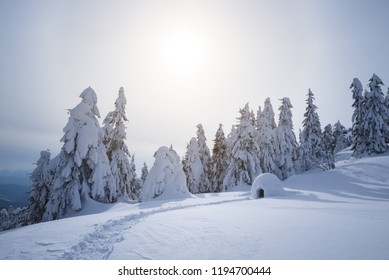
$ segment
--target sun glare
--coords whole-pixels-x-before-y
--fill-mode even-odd
[[[204,47],[204,44],[198,36],[186,30],[182,30],[171,34],[171,35],[166,37],[166,39],[163,43],[161,56],[163,61],[164,68],[172,75],[176,77],[189,77],[193,76],[204,68],[206,60],[206,55]]]

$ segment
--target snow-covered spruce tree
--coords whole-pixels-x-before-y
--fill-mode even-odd
[[[149,171],[148,170],[147,164],[144,162],[143,166],[141,170],[141,185],[143,186],[144,183]]]
[[[363,87],[359,79],[355,78],[350,86],[352,90],[353,95],[352,96],[354,100],[352,106],[354,110],[352,117],[352,135],[353,137],[351,149],[353,150],[353,156],[360,157],[365,153],[366,149],[364,138],[365,115],[366,113],[365,102],[365,98],[363,94]]]
[[[211,186],[210,182],[211,172],[211,158],[210,151],[206,143],[206,139],[204,130],[202,124],[198,124],[197,127],[197,142],[199,149],[200,159],[203,166],[204,174],[204,181],[203,181],[199,190],[201,193],[206,192],[211,192]]]
[[[105,147],[102,140],[103,134],[96,117],[100,117],[98,109],[96,105],[97,101],[96,93],[89,87],[82,92],[80,96],[82,100],[77,106],[69,111],[70,115],[68,122],[64,129],[65,133],[61,140],[64,144],[59,155],[54,158],[50,163],[50,168],[53,178],[51,183],[52,189],[49,200],[46,206],[46,211],[43,217],[43,221],[58,219],[62,217],[71,210],[81,210],[83,206],[83,201],[90,198],[99,202],[108,203],[116,201],[117,197],[117,193],[116,184],[112,175]]]
[[[335,138],[333,134],[332,124],[328,124],[324,129],[323,134],[323,143],[325,150],[326,156],[326,160],[325,164],[331,169],[335,168],[334,152],[335,146]]]
[[[211,173],[212,175],[211,180],[212,192],[219,192],[223,191],[223,181],[226,174],[229,163],[228,146],[226,138],[222,127],[223,125],[219,123],[219,127],[215,135],[214,144],[212,151],[211,166]]]
[[[136,155],[132,154],[130,163],[129,172],[128,177],[129,175],[129,180],[130,184],[129,185],[129,189],[127,189],[127,193],[129,194],[131,199],[137,200],[140,198],[139,197],[141,189],[141,183],[140,179],[137,178],[135,160],[135,156]]]
[[[28,214],[27,207],[19,208],[21,207],[19,207],[15,209],[11,206],[7,209],[3,208],[0,212],[0,231],[8,230],[11,229],[26,225],[28,224]]]
[[[237,129],[238,125],[232,125],[230,132],[227,136],[226,139],[228,151],[228,154],[231,155],[233,147],[237,137],[238,137],[238,133]]]
[[[248,103],[244,108],[240,110],[240,116],[238,119],[239,122],[235,129],[231,130],[233,135],[230,140],[231,146],[230,150],[231,154],[230,155],[231,159],[223,183],[224,190],[228,190],[243,183],[251,185],[257,175],[259,175],[262,171],[260,165],[259,152],[259,147],[257,141],[257,132],[254,126]]]
[[[37,166],[30,175],[30,179],[32,183],[29,199],[28,212],[28,223],[33,224],[41,222],[46,209],[46,205],[49,199],[51,189],[50,185],[51,179],[51,175],[49,172],[50,158],[51,154],[47,151],[41,151],[40,156],[36,164]]]
[[[277,163],[278,150],[277,152],[278,145],[276,142],[276,138],[275,131],[276,125],[274,117],[274,112],[269,98],[267,98],[264,104],[264,108],[261,114],[260,119],[258,123],[258,134],[257,132],[258,139],[258,143],[260,154],[260,160],[262,172],[268,172],[282,178],[282,175]]]
[[[323,144],[326,150],[327,151],[331,151],[333,154],[333,152],[335,148],[335,138],[333,132],[333,128],[331,124],[326,125],[323,132]]]
[[[127,102],[124,93],[123,86],[119,90],[118,97],[115,102],[115,110],[108,113],[103,123],[104,136],[103,137],[107,152],[108,157],[110,161],[111,170],[116,183],[116,188],[118,192],[118,197],[129,198],[134,200],[138,199],[139,194],[136,185],[134,185],[135,179],[132,169],[132,165],[129,160],[131,156],[125,143],[126,135],[125,128],[125,124],[128,120],[125,115],[125,110]]]
[[[279,121],[278,126],[275,130],[275,135],[276,155],[277,165],[280,171],[280,175],[281,179],[285,179],[296,172],[295,167],[295,162],[297,159],[297,150],[298,144],[293,129],[293,124],[291,108],[293,108],[289,98],[285,97],[281,99],[281,105],[279,108]]]
[[[381,89],[381,86],[384,85],[381,79],[374,73],[372,77],[369,81],[368,86],[370,90],[365,93],[365,104],[366,112],[364,116],[365,121],[364,122],[363,133],[366,150],[365,152],[370,155],[375,154],[381,153],[387,151],[388,147],[386,143],[386,137],[389,132],[389,128],[387,125],[387,119],[388,113],[387,108],[385,105],[385,100],[384,95]]]
[[[302,165],[302,170],[305,171],[316,167],[320,167],[324,169],[329,168],[322,164],[325,162],[326,154],[323,147],[321,126],[320,122],[319,117],[316,111],[317,110],[317,106],[313,104],[314,96],[311,90],[309,89],[308,93],[306,112],[304,113],[303,128],[301,132],[300,145],[300,157]]]
[[[333,130],[334,144],[334,154],[335,154],[348,147],[347,142],[346,136],[347,134],[347,129],[341,124],[339,120],[335,123]]]
[[[389,146],[389,89],[388,87],[387,93],[385,97],[385,101],[386,111],[387,112],[386,117],[386,124],[388,128],[387,130],[386,141],[386,142]]]
[[[262,111],[261,106],[258,106],[258,107],[256,118],[255,127],[258,131],[260,122]]]
[[[167,199],[187,197],[191,196],[187,187],[184,171],[179,157],[175,151],[164,146],[162,146],[154,154],[155,161],[147,176],[141,191],[140,200],[144,202],[152,199],[161,196]]]
[[[30,179],[32,183],[29,198],[29,203],[27,207],[17,208],[15,209],[11,208],[7,211],[5,208],[2,215],[0,218],[0,231],[26,225],[38,223],[42,221],[42,218],[46,208],[46,204],[49,200],[51,175],[49,172],[50,156],[50,152],[46,151],[42,151],[37,162],[37,166],[30,175]]]
[[[204,193],[207,186],[206,183],[204,169],[203,164],[200,157],[200,153],[198,144],[197,139],[193,136],[187,146],[187,147],[183,162],[183,169],[186,175],[186,180],[189,191],[193,194],[200,193]]]
[[[299,129],[299,134],[298,132],[299,140],[299,144],[297,147],[296,154],[297,152],[297,158],[295,162],[295,167],[296,173],[301,173],[305,171],[303,167],[304,165],[304,161],[301,157],[302,152],[301,150],[301,146],[303,142],[302,131],[300,127]]]
[[[0,211],[0,231],[2,231],[6,230],[10,228],[9,225],[9,216],[8,212],[6,208],[2,208]]]
[[[352,129],[350,126],[348,129],[347,127],[347,132],[345,137],[346,141],[346,143],[347,147],[351,147],[353,143]]]

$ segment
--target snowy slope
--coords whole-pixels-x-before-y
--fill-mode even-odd
[[[76,216],[56,221],[38,224],[0,233],[0,259],[389,259],[389,155],[358,159],[350,159],[347,152],[340,157],[335,170],[320,172],[314,172],[293,176],[283,182],[286,193],[282,196],[250,201],[248,187],[226,193],[198,195],[192,198],[170,201],[157,199],[139,204],[118,203],[114,205],[104,205],[91,201],[83,211]]]

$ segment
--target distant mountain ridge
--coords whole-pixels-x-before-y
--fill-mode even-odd
[[[29,191],[31,184],[27,172],[23,171],[10,171],[4,170],[0,172],[0,209],[4,208],[8,208],[10,205],[14,208],[27,206],[28,204]]]

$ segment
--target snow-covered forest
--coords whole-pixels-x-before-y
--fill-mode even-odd
[[[112,111],[99,124],[100,113],[97,104],[97,95],[90,86],[80,94],[81,102],[70,110],[68,121],[63,130],[64,134],[60,140],[63,144],[60,153],[53,157],[49,151],[42,151],[34,169],[30,176],[31,182],[29,205],[23,208],[13,209],[2,209],[0,213],[0,229],[4,230],[59,219],[78,212],[86,205],[94,202],[108,204],[119,202],[134,203],[143,203],[157,197],[166,198],[184,198],[199,194],[232,191],[243,185],[252,185],[259,174],[272,173],[282,181],[293,175],[316,169],[327,170],[335,168],[335,155],[350,146],[354,159],[387,152],[389,143],[389,88],[386,95],[383,91],[384,83],[374,73],[365,89],[357,78],[352,81],[350,89],[353,99],[352,127],[348,129],[339,122],[322,127],[313,91],[309,89],[306,96],[306,109],[302,125],[297,139],[293,122],[292,102],[287,96],[278,101],[277,117],[270,98],[265,98],[263,107],[253,109],[247,104],[239,109],[236,125],[226,134],[221,123],[215,134],[212,147],[208,147],[206,135],[202,124],[197,125],[196,135],[188,141],[185,155],[179,155],[169,143],[161,143],[161,147],[154,154],[155,161],[151,169],[144,163],[141,174],[137,174],[135,163],[135,153],[130,151],[126,144],[126,99],[124,89],[120,88]]]

